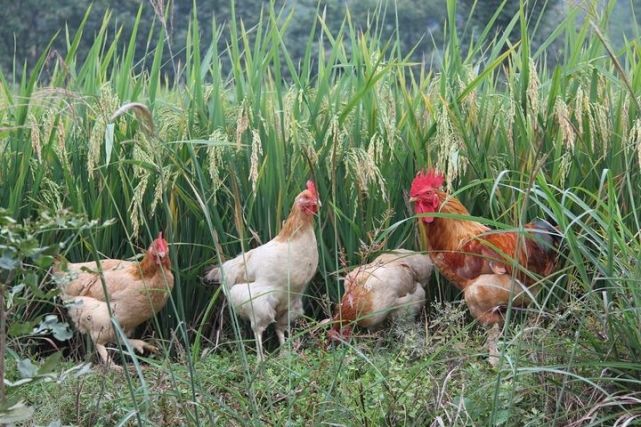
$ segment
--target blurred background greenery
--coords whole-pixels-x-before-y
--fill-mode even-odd
[[[145,5],[142,11],[139,34],[136,40],[136,58],[144,58],[154,46],[150,46],[149,30],[160,21],[164,21],[168,31],[171,49],[165,51],[165,72],[172,76],[175,69],[175,63],[184,59],[189,22],[195,5],[202,35],[201,44],[206,47],[212,39],[212,19],[216,20],[221,32],[218,44],[220,52],[229,45],[229,21],[233,13],[230,0],[167,1],[163,0],[125,0],[117,2],[106,0],[56,0],[43,7],[41,0],[4,0],[0,13],[3,24],[0,28],[0,69],[9,74],[15,65],[33,66],[54,35],[59,34],[53,42],[50,57],[64,52],[68,35],[64,29],[69,28],[71,33],[79,27],[88,6],[92,8],[84,30],[89,36],[98,32],[105,13],[109,11],[112,15],[109,34],[113,38],[120,30],[126,40],[132,30],[132,25],[141,6]],[[439,66],[446,18],[445,2],[441,0],[427,0],[423,1],[401,0],[382,2],[374,0],[276,0],[275,7],[285,16],[293,10],[294,16],[288,24],[284,42],[293,60],[301,60],[305,50],[305,41],[318,11],[326,17],[326,25],[334,33],[339,29],[348,10],[355,28],[363,30],[370,29],[370,25],[378,25],[377,32],[385,39],[393,35],[397,20],[402,33],[397,36],[402,55],[410,54],[412,60],[422,62],[428,67]],[[497,10],[502,9],[492,27],[496,34],[502,34],[519,9],[519,0],[460,0],[458,4],[457,24],[463,27],[463,45],[469,44],[488,24]],[[582,3],[577,0],[535,0],[528,3],[529,22],[533,22],[531,37],[534,49],[538,48],[563,18],[570,3]],[[621,46],[625,38],[635,38],[639,19],[635,12],[641,10],[641,0],[618,0],[610,18],[611,38],[615,47]],[[261,7],[269,6],[270,0],[244,0],[235,6],[235,14],[248,30],[259,22]],[[78,50],[80,60],[85,57],[92,44],[92,37],[83,37]],[[374,23],[373,15],[378,7],[386,8],[382,22]],[[514,41],[519,39],[519,26],[515,25],[509,36]],[[554,53],[564,47],[557,45],[548,50],[548,56],[553,59]],[[603,1],[589,0],[584,7],[598,6]],[[151,61],[142,60],[136,65],[150,67]],[[163,10],[169,10],[169,14],[161,19]]]

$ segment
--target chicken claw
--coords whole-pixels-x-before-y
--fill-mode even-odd
[[[109,355],[105,346],[100,344],[96,344],[96,350],[98,353],[105,369],[109,369],[116,372],[122,372],[123,368],[115,363]]]
[[[129,344],[133,347],[136,352],[140,354],[143,354],[146,350],[151,353],[156,353],[158,352],[158,348],[142,340],[136,339],[128,339]]]

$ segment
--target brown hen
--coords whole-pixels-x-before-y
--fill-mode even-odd
[[[140,262],[111,259],[101,260],[99,265],[95,262],[73,263],[57,263],[52,271],[60,284],[61,293],[71,319],[80,332],[89,334],[103,363],[108,365],[113,362],[106,349],[105,344],[117,342],[109,311],[108,302],[112,313],[127,337],[136,327],[151,318],[164,307],[174,284],[174,279],[170,268],[169,249],[168,244],[161,234],[152,243]],[[128,339],[128,343],[138,352],[156,351],[155,347],[141,340]],[[101,272],[104,279],[104,289],[101,277]]]

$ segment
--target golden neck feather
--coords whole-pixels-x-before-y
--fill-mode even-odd
[[[276,239],[281,241],[292,240],[298,232],[302,231],[311,225],[313,221],[313,216],[304,213],[295,203],[287,219]]]
[[[428,245],[428,249],[439,251],[451,251],[455,250],[475,236],[488,230],[488,228],[477,222],[469,220],[449,218],[435,218],[432,223],[421,222],[424,227]],[[440,202],[439,212],[444,213],[470,216],[469,212],[456,197],[449,196],[446,192],[438,191]]]

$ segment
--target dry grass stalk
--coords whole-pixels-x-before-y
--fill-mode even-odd
[[[250,162],[250,168],[249,179],[252,184],[252,190],[255,194],[259,175],[260,158],[263,154],[262,143],[261,144],[260,134],[258,130],[252,129],[252,140]]]
[[[140,121],[143,126],[143,130],[149,135],[153,135],[155,133],[155,129],[153,119],[151,112],[148,107],[144,104],[135,102],[129,102],[131,103],[124,104],[113,113],[109,120],[111,122],[115,121],[119,117],[128,112],[133,112],[138,120]]]
[[[242,136],[249,127],[249,118],[247,108],[247,104],[245,100],[240,105],[236,122],[236,149],[240,151],[242,144]]]
[[[459,154],[462,148],[463,142],[459,133],[454,128],[451,123],[446,105],[442,105],[441,112],[437,118],[437,130],[435,138],[435,142],[438,152],[436,167],[437,170],[446,171],[446,183],[449,191],[453,191],[453,184],[457,177],[464,173],[466,165],[466,160]]]
[[[537,70],[534,61],[530,58],[529,65],[529,78],[527,90],[527,97],[530,108],[531,117],[533,118],[533,122],[536,123],[536,118],[540,111],[540,104],[539,100],[540,92],[540,82]]]
[[[212,196],[224,185],[221,177],[220,172],[224,165],[223,160],[223,156],[230,142],[229,138],[222,128],[218,128],[210,135],[209,140],[214,143],[207,148],[208,167],[209,175],[212,182]]]
[[[90,179],[94,178],[95,170],[100,158],[100,151],[104,137],[108,121],[111,121],[109,114],[116,109],[118,114],[117,106],[119,103],[117,96],[112,91],[110,84],[104,84],[101,89],[95,107],[96,113],[96,117],[90,134],[88,146],[87,166]],[[119,117],[115,114],[110,117]],[[127,110],[122,110],[121,114]]]
[[[570,168],[576,140],[576,134],[570,120],[570,113],[567,105],[561,98],[557,98],[554,107],[555,116],[560,130],[564,148],[561,160],[560,169],[560,184],[563,185],[564,183]]]

